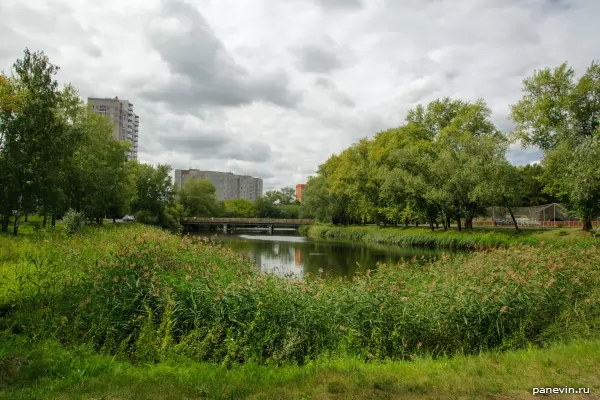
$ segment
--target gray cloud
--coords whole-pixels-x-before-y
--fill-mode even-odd
[[[363,4],[361,0],[316,0],[324,9],[343,10],[348,10],[359,9],[363,7]]]
[[[338,90],[335,84],[331,79],[326,77],[320,76],[315,79],[315,85],[321,88],[330,93],[332,99],[338,104],[342,106],[349,107],[354,107],[355,103],[349,96],[342,92]]]
[[[409,108],[447,95],[469,101],[484,98],[492,110],[494,123],[503,131],[510,130],[509,106],[521,98],[522,80],[536,69],[556,66],[566,61],[581,74],[600,53],[600,43],[589,38],[600,37],[599,0],[386,0],[372,1],[313,0],[240,2],[236,0],[150,1],[143,0],[88,2],[73,0],[0,0],[0,70],[8,71],[27,45],[31,50],[44,50],[61,69],[58,78],[61,83],[72,82],[84,96],[116,97],[131,100],[140,119],[140,159],[145,162],[170,164],[175,168],[223,169],[265,178],[265,190],[302,183],[326,159],[361,138],[373,136],[377,131],[401,125]],[[507,157],[515,164],[524,164],[541,159],[540,151],[512,146]]]
[[[320,46],[310,45],[300,49],[298,54],[300,67],[304,72],[323,73],[327,73],[340,68],[342,63],[339,57],[332,51]]]
[[[238,106],[257,101],[269,102],[284,107],[293,107],[300,99],[299,95],[288,90],[288,79],[283,73],[263,75],[251,74],[234,60],[198,10],[192,6],[179,0],[165,0],[161,11],[153,21],[150,31],[150,40],[153,47],[167,64],[172,74],[163,84],[155,88],[144,90],[143,95],[149,100],[163,102],[171,106],[173,110],[193,113],[202,106]]]

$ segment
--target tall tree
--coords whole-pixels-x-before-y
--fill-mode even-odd
[[[180,204],[182,204],[187,215],[195,217],[204,217],[216,215],[217,207],[216,189],[210,180],[204,179],[200,179],[196,180],[190,177],[184,183],[183,187],[179,189],[178,195]]]
[[[57,83],[54,77],[58,70],[42,52],[32,53],[26,48],[23,59],[17,60],[14,65],[15,81],[19,91],[25,95],[21,101],[18,114],[3,126],[4,138],[4,153],[6,165],[5,173],[10,177],[8,185],[12,187],[11,201],[15,208],[14,236],[18,234],[23,198],[28,200],[37,195],[44,205],[52,200],[57,179],[60,161],[67,156],[60,146],[63,142],[64,125],[56,118],[55,112],[58,106],[58,94]]]
[[[534,72],[533,76],[525,79],[523,83],[524,97],[511,107],[511,117],[516,125],[514,137],[526,146],[536,145],[544,152],[547,176],[553,180],[548,189],[557,196],[563,195],[582,220],[584,230],[590,230],[592,226],[592,218],[600,213],[600,192],[595,189],[595,176],[589,167],[593,164],[592,159],[600,157],[595,141],[599,131],[600,121],[600,63],[593,61],[584,75],[576,81],[574,70],[565,63],[554,69],[546,69]]]

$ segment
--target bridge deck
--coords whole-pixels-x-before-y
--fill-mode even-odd
[[[207,225],[218,224],[239,225],[273,225],[275,226],[280,225],[290,226],[309,225],[314,223],[314,219],[281,219],[259,218],[222,218],[200,217],[188,217],[181,220],[181,224],[203,224]]]

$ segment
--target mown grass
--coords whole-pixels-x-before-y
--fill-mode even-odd
[[[428,358],[418,358],[411,362],[378,363],[365,363],[360,360],[321,360],[301,367],[291,366],[276,368],[248,364],[231,369],[182,359],[174,359],[158,364],[133,365],[110,356],[100,355],[85,347],[67,349],[53,341],[31,342],[28,338],[4,333],[0,338],[0,398],[19,400],[30,399],[227,399],[454,399],[531,399],[532,387],[562,387],[589,388],[591,396],[560,395],[561,398],[593,398],[600,390],[600,341],[573,342],[567,345],[555,345],[543,350],[533,349],[502,353],[488,353],[471,357],[460,356],[435,360]]]
[[[366,362],[413,359],[425,356],[435,357],[542,346],[561,341],[597,338],[600,324],[600,250],[593,240],[532,245],[514,244],[507,249],[448,257],[432,262],[409,262],[396,266],[379,266],[378,271],[357,274],[352,282],[323,279],[318,276],[302,280],[285,280],[259,273],[252,263],[215,243],[174,236],[148,226],[117,226],[89,229],[71,239],[57,232],[19,242],[28,257],[18,260],[13,254],[2,261],[2,273],[12,269],[12,277],[0,289],[0,328],[38,340],[52,338],[67,346],[87,345],[94,351],[134,362],[160,362],[179,357],[231,367],[245,363],[268,365],[305,365],[317,359],[345,357]]]
[[[519,232],[511,229],[486,227],[460,231],[453,229],[447,231],[439,230],[432,231],[426,228],[404,227],[387,228],[372,226],[338,226],[322,224],[303,226],[300,231],[305,236],[317,238],[342,239],[358,240],[373,243],[398,245],[403,246],[475,250],[505,247],[515,243],[532,245],[536,245],[543,241],[556,241],[569,242],[587,239],[590,235],[580,230],[570,229],[558,231],[546,229],[544,230],[524,229]]]

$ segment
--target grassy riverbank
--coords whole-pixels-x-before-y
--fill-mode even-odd
[[[470,250],[507,247],[515,243],[530,245],[536,245],[542,242],[561,240],[561,242],[585,239],[589,234],[578,229],[544,230],[524,229],[517,233],[514,229],[500,228],[476,228],[472,230],[464,230],[460,232],[454,229],[446,231],[441,229],[433,231],[427,228],[403,227],[391,227],[387,228],[372,226],[339,226],[318,224],[309,226],[303,226],[300,231],[304,236],[315,238],[342,239],[358,240],[373,243],[420,247],[459,249]]]
[[[133,365],[108,356],[99,355],[85,348],[66,349],[55,342],[46,341],[33,344],[23,337],[4,335],[0,341],[0,399],[33,399],[187,399],[198,398],[221,399],[373,399],[526,399],[531,397],[532,387],[562,387],[589,388],[592,395],[600,393],[600,341],[577,342],[566,345],[555,345],[547,349],[485,354],[471,357],[458,356],[448,359],[435,360],[419,358],[411,362],[377,364],[354,360],[321,361],[300,367],[288,366],[278,368],[250,365],[227,369],[223,367],[181,360],[171,360],[158,364]],[[563,395],[562,398],[589,398]]]
[[[83,347],[97,355],[100,364],[112,360],[133,375],[158,374],[181,362],[204,373],[214,393],[221,384],[234,391],[216,376],[225,368],[257,368],[265,377],[265,387],[251,385],[257,397],[281,387],[273,383],[281,365],[293,376],[316,380],[339,367],[343,371],[369,371],[377,363],[552,346],[556,343],[584,341],[585,346],[598,346],[600,319],[600,247],[591,239],[568,242],[559,240],[533,246],[514,242],[509,248],[455,256],[428,263],[410,262],[396,266],[380,266],[377,271],[356,275],[352,282],[309,277],[300,281],[261,275],[250,260],[246,260],[214,243],[176,236],[146,226],[120,224],[90,228],[70,239],[62,231],[32,232],[20,238],[0,236],[0,276],[4,276],[0,290],[0,329],[27,341],[35,347],[60,342],[60,353]],[[68,368],[74,376],[90,369],[74,361]],[[98,384],[117,378],[99,367]],[[392,374],[393,368],[415,368],[399,364],[382,368],[380,378]],[[393,383],[399,394],[405,385],[420,387],[422,381]],[[43,352],[30,355],[32,365],[44,358]],[[153,367],[129,368],[129,364],[160,363]],[[356,384],[342,379],[341,387],[357,390]],[[4,350],[0,357],[5,366],[10,352]],[[568,367],[587,370],[586,364]],[[311,388],[307,383],[297,383],[299,388]],[[435,361],[436,365],[447,365],[445,361]],[[183,382],[192,382],[184,373]]]

